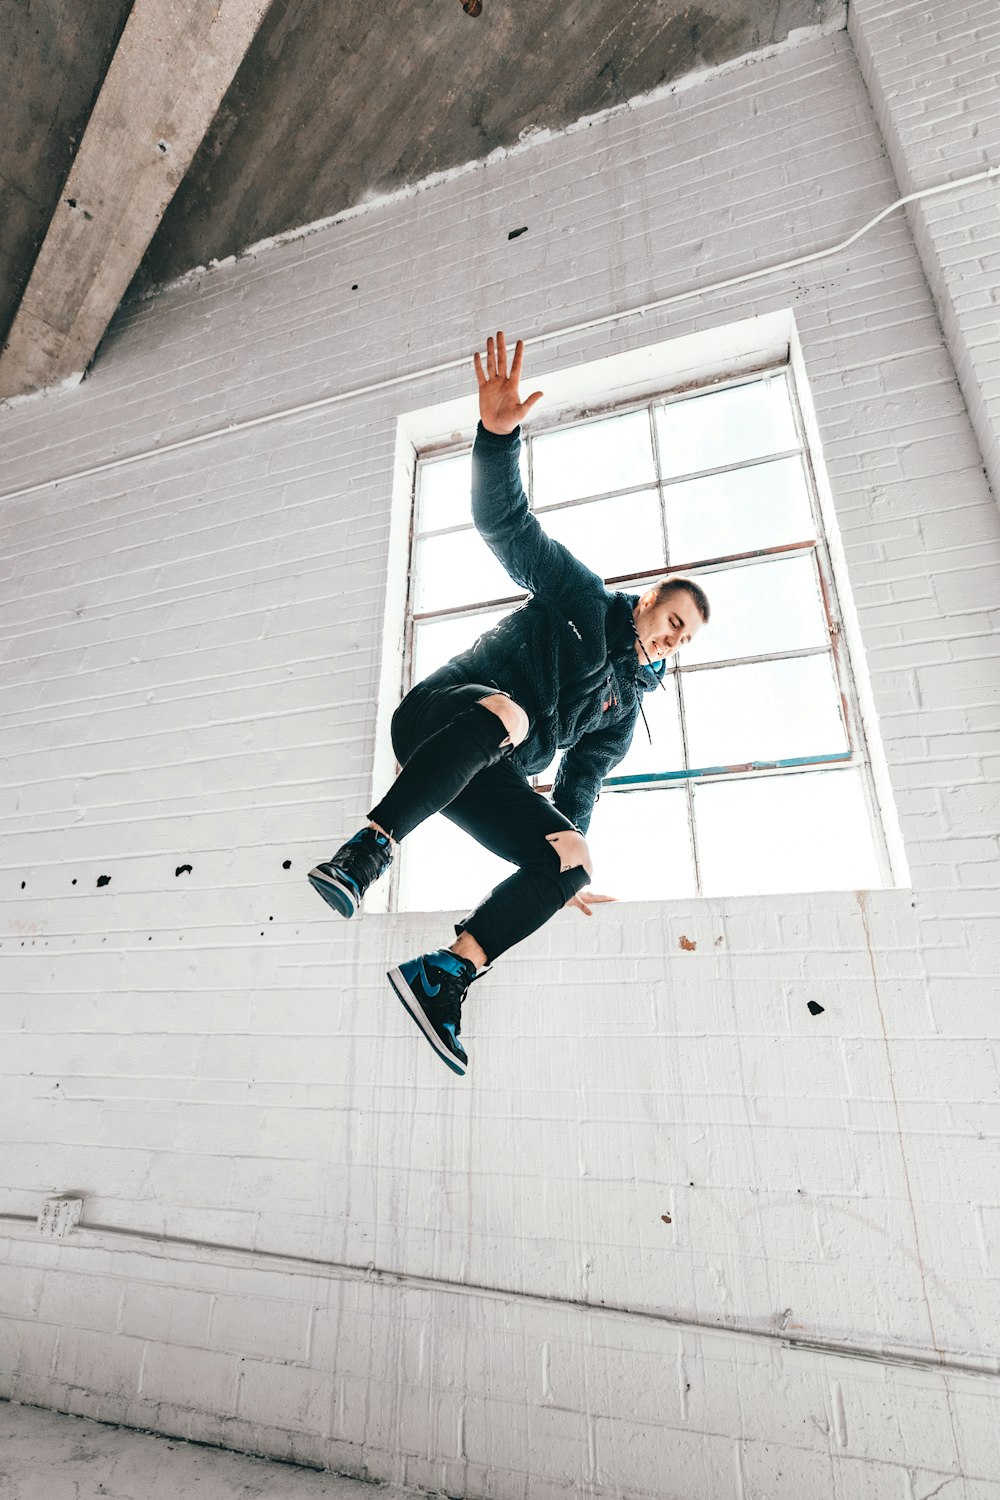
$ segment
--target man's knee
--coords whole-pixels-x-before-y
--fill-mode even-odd
[[[484,707],[501,719],[508,732],[508,739],[513,747],[520,745],[526,737],[530,726],[527,714],[518,704],[504,694],[499,693],[479,700],[479,706]]]
[[[546,835],[546,840],[553,849],[560,861],[560,874],[580,866],[585,870],[588,877],[592,877],[593,871],[592,860],[588,846],[582,834],[572,829]]]

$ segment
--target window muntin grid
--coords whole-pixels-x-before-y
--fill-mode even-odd
[[[843,826],[866,827],[869,845],[848,886],[889,884],[889,869],[850,668],[842,643],[833,577],[790,369],[785,365],[700,390],[668,394],[522,434],[522,475],[530,504],[547,529],[614,587],[636,592],[670,571],[702,581],[713,605],[713,623],[668,664],[665,693],[647,694],[642,702],[653,731],[652,748],[639,721],[630,750],[602,785],[602,794],[639,796],[635,816],[606,796],[588,836],[593,848],[610,821],[630,826],[653,791],[684,797],[693,893],[734,892],[717,874],[706,880],[698,857],[698,805],[708,830],[712,817],[708,787],[782,777],[789,808],[805,803],[796,778],[811,776],[813,790],[840,806]],[[404,689],[466,646],[524,600],[474,531],[469,500],[471,449],[418,461]],[[746,733],[719,737],[717,757],[704,733],[704,707],[714,694],[721,721],[727,701],[742,701],[745,725],[755,705],[811,698],[824,705],[822,744],[799,732],[782,744],[749,741]],[[477,540],[500,587],[450,601],[427,587],[427,542],[463,534]],[[751,619],[742,644],[732,638],[730,606],[751,594],[754,575],[770,585],[771,607]],[[614,423],[632,431],[627,464],[601,455],[593,433]],[[602,543],[599,556],[588,556],[579,528],[589,514],[599,520],[603,509],[618,524],[595,528]],[[774,790],[742,798],[749,827],[761,806],[777,807]],[[621,524],[622,506],[641,506],[641,530]],[[729,408],[723,433],[704,417],[711,406]],[[851,797],[830,790],[835,775],[853,776]],[[712,822],[710,865],[719,870],[718,827]],[[764,889],[825,889],[821,880],[801,885],[764,885]],[[725,512],[727,550],[712,549]],[[687,447],[664,448],[676,433],[691,433]],[[550,786],[556,762],[533,781],[543,790]],[[677,806],[660,800],[669,824],[677,826]],[[791,626],[783,642],[775,637],[775,622]],[[680,894],[673,879],[664,881],[662,894]],[[741,400],[746,406],[739,422],[732,418]],[[571,459],[575,434],[580,454]]]

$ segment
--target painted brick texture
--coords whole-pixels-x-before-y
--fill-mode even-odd
[[[10,492],[203,431],[467,355],[493,328],[542,333],[840,241],[899,195],[849,37],[840,31],[611,116],[122,310],[83,386],[0,413],[5,459],[0,657],[5,765],[0,1213],[0,1394],[458,1495],[792,1499],[925,1495],[962,1475],[965,1496],[1000,1500],[995,1350],[1000,1241],[996,1148],[1000,1130],[997,621],[1000,520],[917,247],[899,212],[840,257],[545,345],[531,376],[774,311],[793,310],[913,889],[621,905],[587,923],[567,912],[504,960],[469,1001],[470,1076],[450,1082],[386,996],[385,967],[441,938],[449,920],[412,913],[336,923],[303,879],[369,807],[398,417],[467,392],[471,374],[452,371],[21,495]],[[29,1224],[51,1191],[84,1195],[84,1223],[134,1231],[41,1243]],[[850,1347],[897,1359],[896,1365],[849,1358]]]
[[[953,4],[940,0],[851,0],[848,26],[901,192],[908,193],[1000,164],[1000,14],[992,0]],[[936,301],[947,341],[995,496],[1000,496],[1000,181],[999,177],[956,193],[916,203],[907,208],[919,254]]]

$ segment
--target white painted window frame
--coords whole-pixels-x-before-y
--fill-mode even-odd
[[[909,875],[865,661],[863,641],[851,589],[803,354],[791,309],[539,375],[536,354],[529,383],[546,389],[545,409],[530,424],[535,435],[595,416],[645,407],[653,400],[681,399],[697,390],[719,390],[785,367],[791,378],[793,407],[813,505],[820,523],[816,553],[831,620],[837,674],[847,699],[850,743],[859,765],[884,886],[909,887]],[[414,498],[418,459],[460,451],[473,443],[478,417],[478,401],[474,390],[467,397],[406,413],[398,418],[381,668],[371,802],[382,796],[397,770],[388,726],[407,684],[410,568],[412,559]],[[365,902],[369,910],[392,911],[395,883],[386,882],[375,887]],[[693,778],[687,778],[688,815],[692,819]],[[662,565],[648,575],[649,581],[664,574]],[[783,771],[759,771],[741,775],[774,775]]]

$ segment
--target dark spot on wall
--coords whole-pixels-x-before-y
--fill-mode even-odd
[[[356,291],[359,289],[357,283],[356,283],[351,286],[352,291]]]
[[[26,882],[22,880],[21,884],[21,888],[23,891],[26,887]]]
[[[814,1016],[816,1016],[823,1013],[825,1008],[816,1002],[811,1000],[807,1003],[807,1007],[810,1013]]]
[[[291,869],[291,861],[286,859],[283,863],[282,868],[286,870]]]
[[[175,870],[175,878],[179,876],[183,873],[192,873],[192,868],[191,864],[187,864],[179,866]]]
[[[671,1215],[667,1214],[662,1214],[661,1218],[664,1223],[668,1224],[672,1223]]]
[[[679,947],[684,951],[691,952],[695,951],[697,947],[697,943],[682,935],[679,940]]]
[[[77,200],[72,198],[66,200],[68,206],[74,209],[77,207]]]
[[[78,879],[74,878],[71,883],[71,884],[75,886],[77,884],[77,880]]]
[[[105,886],[110,883],[111,877],[107,875],[98,876],[97,883],[98,888]]]
[[[508,232],[508,240],[514,240],[527,232],[529,226],[523,226]]]

